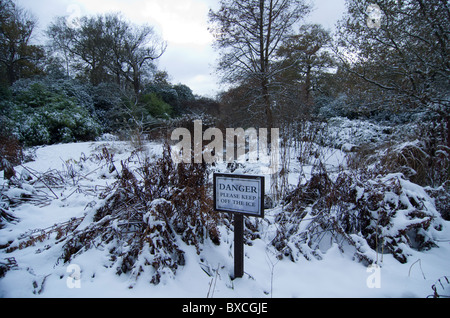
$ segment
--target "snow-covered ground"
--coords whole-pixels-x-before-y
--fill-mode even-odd
[[[352,259],[352,255],[343,254],[335,245],[324,252],[322,261],[301,259],[295,263],[288,259],[278,260],[270,243],[275,234],[277,227],[274,217],[282,207],[278,206],[271,210],[266,210],[262,228],[261,238],[253,241],[251,246],[245,245],[245,273],[243,278],[234,280],[229,279],[233,272],[233,233],[224,226],[220,227],[221,233],[221,244],[217,246],[207,240],[199,256],[194,246],[188,246],[181,241],[177,244],[185,252],[186,262],[177,272],[175,276],[163,276],[160,285],[149,284],[150,278],[140,276],[137,281],[126,274],[117,275],[105,246],[92,248],[77,256],[67,265],[60,259],[62,251],[54,233],[47,239],[35,242],[34,246],[14,250],[8,253],[8,249],[0,248],[0,260],[12,267],[0,281],[0,297],[181,297],[196,298],[215,297],[219,298],[320,297],[426,297],[433,294],[432,286],[443,276],[450,277],[450,222],[443,222],[444,226],[437,239],[438,247],[424,252],[413,251],[406,264],[401,264],[389,254],[383,255],[380,268],[370,268]],[[55,169],[69,176],[71,169],[81,169],[71,187],[70,182],[62,186],[52,187],[53,193],[44,187],[7,190],[19,192],[7,194],[12,196],[34,191],[45,195],[47,199],[39,203],[24,203],[12,209],[18,221],[6,225],[0,232],[0,246],[14,246],[24,237],[86,215],[86,221],[104,201],[92,190],[110,186],[115,180],[107,166],[100,167],[91,160],[83,160],[107,147],[117,163],[128,158],[133,148],[129,143],[117,141],[54,145],[36,149],[35,160],[16,168],[18,174],[26,175],[35,172],[43,173]],[[324,161],[332,168],[345,163],[345,153],[332,149],[325,149],[322,153]],[[311,167],[301,165],[292,157],[290,169],[289,182],[296,186],[300,176],[309,174]],[[148,143],[145,150],[150,158],[157,158],[162,152],[162,144]],[[256,173],[257,166],[242,166],[235,173]],[[442,296],[450,294],[449,284],[438,285],[438,290]],[[0,190],[5,181],[0,177]],[[219,170],[226,166],[218,166]]]

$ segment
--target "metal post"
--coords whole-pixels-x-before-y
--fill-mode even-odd
[[[234,214],[234,278],[242,278],[244,273],[244,229],[243,214]]]

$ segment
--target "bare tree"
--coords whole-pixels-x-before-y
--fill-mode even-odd
[[[137,96],[141,90],[142,78],[147,70],[151,69],[150,64],[164,54],[167,44],[159,38],[152,27],[146,25],[142,26],[136,26],[123,19],[119,14],[109,14],[92,17],[82,17],[79,21],[79,25],[67,23],[67,19],[61,17],[51,24],[47,31],[52,46],[56,52],[61,52],[73,69],[79,72],[84,72],[94,86],[105,81],[113,81],[122,86],[129,84]]]
[[[339,30],[339,54],[342,64],[350,73],[371,84],[373,89],[379,97],[383,97],[396,107],[404,111],[412,111],[418,108],[423,108],[436,113],[447,119],[447,126],[450,126],[450,105],[449,101],[450,91],[450,53],[449,49],[450,25],[450,12],[448,0],[362,0],[347,0],[348,13],[340,23]],[[450,143],[450,132],[448,138]]]
[[[153,28],[149,26],[144,26],[140,28],[133,28],[129,31],[123,44],[123,53],[125,66],[122,72],[125,78],[132,84],[135,94],[138,95],[141,87],[141,82],[144,68],[147,66],[153,61],[161,57],[165,51],[167,46],[166,42],[161,41],[156,35]]]
[[[275,104],[271,95],[275,77],[280,71],[280,63],[276,63],[277,59],[276,53],[283,40],[291,34],[293,26],[305,15],[309,12],[309,8],[303,0],[221,0],[221,8],[216,12],[211,10],[209,14],[210,24],[210,30],[215,38],[217,47],[220,51],[221,58],[217,69],[222,72],[223,81],[238,85],[252,83],[256,91],[255,97],[261,106],[265,116],[268,130],[274,126],[274,117],[273,112]]]
[[[35,18],[32,17],[30,13],[19,7],[12,0],[0,0],[0,71],[4,72],[8,83],[10,85],[23,76],[30,75],[40,72],[38,65],[39,61],[43,59],[44,52],[41,47],[33,45],[30,43],[33,32],[37,22]]]

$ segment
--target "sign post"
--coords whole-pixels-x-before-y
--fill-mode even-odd
[[[242,278],[244,273],[244,229],[243,214],[235,214],[234,217],[234,278]]]
[[[214,209],[219,212],[228,212],[234,214],[234,278],[239,278],[243,277],[244,269],[244,228],[243,215],[264,218],[264,177],[260,176],[255,176],[228,174],[217,174],[213,176],[214,182]]]

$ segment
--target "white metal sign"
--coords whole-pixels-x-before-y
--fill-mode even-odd
[[[225,212],[239,213],[251,216],[260,217],[264,217],[264,177],[260,176],[235,175],[231,174],[214,174],[214,207],[216,211]]]

